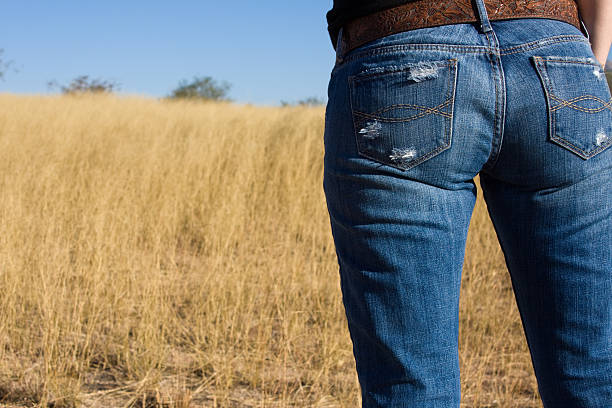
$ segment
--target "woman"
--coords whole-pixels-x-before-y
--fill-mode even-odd
[[[468,226],[476,195],[473,178],[479,173],[484,196],[506,259],[544,407],[612,407],[612,148],[612,100],[603,70],[612,38],[612,2],[605,0],[458,0],[377,1],[335,0],[327,19],[337,55],[329,86],[329,100],[326,113],[324,186],[340,270],[342,292],[365,407],[459,407],[458,312],[460,279]]]

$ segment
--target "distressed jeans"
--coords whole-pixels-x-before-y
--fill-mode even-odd
[[[482,11],[480,24],[459,24],[413,30],[378,39],[339,57],[331,74],[325,129],[324,188],[338,260],[342,293],[362,395],[363,407],[427,408],[460,407],[460,384],[458,349],[458,320],[460,284],[468,228],[476,196],[474,177],[479,174],[486,203],[505,257],[543,403],[546,408],[612,407],[612,149],[612,100],[602,67],[597,63],[586,37],[572,25],[551,19],[519,19],[490,22]]]

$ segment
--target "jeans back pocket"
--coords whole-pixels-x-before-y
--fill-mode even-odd
[[[542,57],[534,55],[533,60],[544,88],[548,104],[549,126],[549,136],[550,140],[574,153],[584,159],[588,159],[603,151],[612,144],[612,99],[604,70],[594,59],[584,58],[553,56]]]
[[[403,170],[409,169],[431,158],[450,147],[452,135],[452,124],[456,82],[457,63],[455,59],[437,61],[426,61],[401,65],[370,69],[348,78],[351,106],[358,152],[363,156],[383,164]]]

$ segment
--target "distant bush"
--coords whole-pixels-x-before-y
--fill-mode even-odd
[[[322,99],[318,97],[309,97],[304,99],[303,99],[296,102],[292,103],[282,100],[281,101],[281,106],[285,107],[290,106],[310,106],[312,107],[317,106],[321,106],[325,105],[325,101]]]
[[[7,61],[3,59],[2,54],[4,53],[4,49],[0,49],[0,80],[3,80],[6,72],[13,64],[13,62],[11,61]]]
[[[205,77],[194,77],[191,81],[183,80],[180,81],[177,88],[173,90],[168,97],[172,99],[195,99],[221,101],[229,101],[228,93],[232,85],[225,81],[220,83],[209,76]]]
[[[65,85],[58,84],[57,81],[52,81],[48,82],[49,88],[59,88],[63,94],[97,93],[111,93],[118,90],[119,86],[116,82],[99,79],[91,79],[86,75],[75,77],[69,84]]]

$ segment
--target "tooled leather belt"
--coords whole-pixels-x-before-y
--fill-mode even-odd
[[[376,39],[392,34],[415,29],[451,24],[478,22],[478,17],[470,0],[418,0],[352,20],[343,26],[340,46],[343,54],[353,49]],[[490,21],[520,18],[547,18],[564,21],[573,25],[582,31],[576,0],[485,0],[486,10]]]

